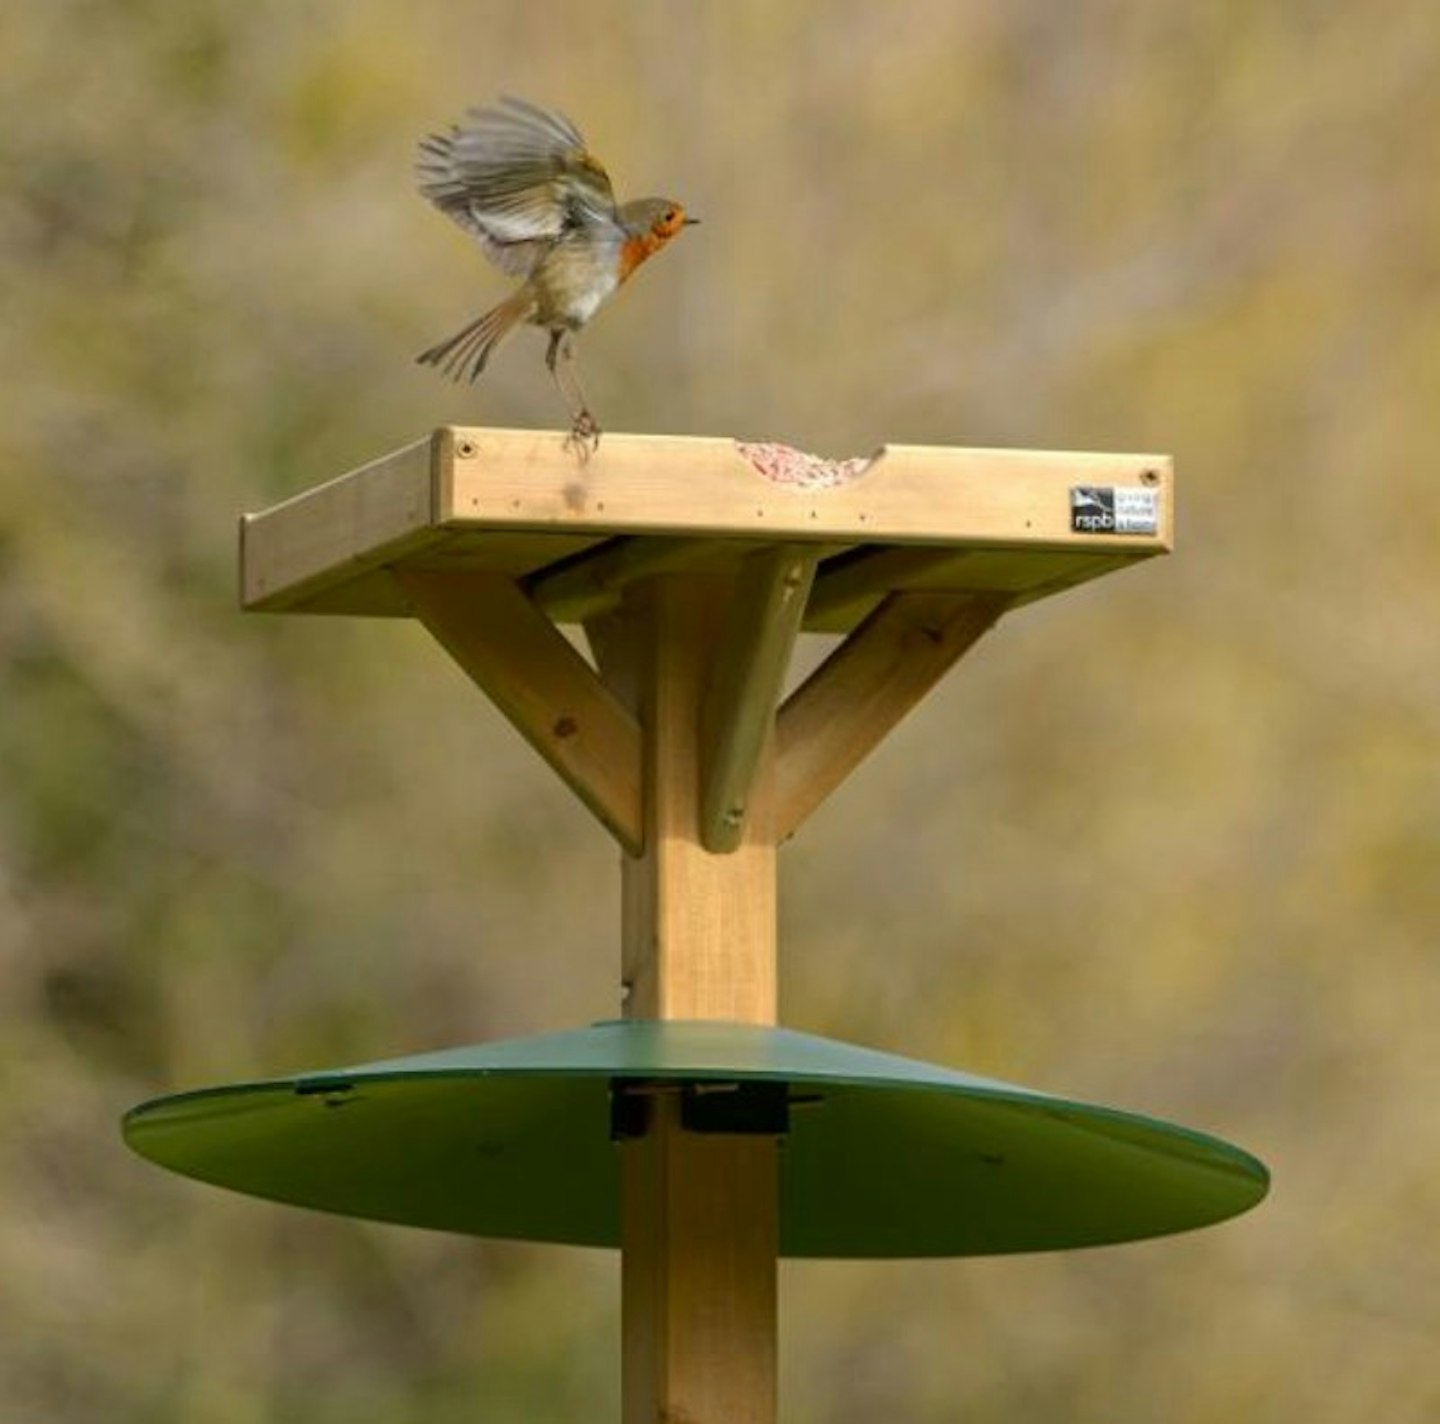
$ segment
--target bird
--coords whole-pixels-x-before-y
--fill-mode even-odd
[[[549,331],[546,365],[570,412],[571,426],[566,442],[584,463],[598,447],[601,431],[580,386],[573,337],[640,265],[697,220],[676,200],[654,196],[617,204],[607,170],[590,151],[576,126],[560,113],[507,94],[493,107],[474,106],[447,133],[431,133],[420,140],[415,179],[421,194],[475,239],[484,255],[504,272],[523,280],[509,297],[415,359],[458,379],[477,380],[498,344],[523,322]]]

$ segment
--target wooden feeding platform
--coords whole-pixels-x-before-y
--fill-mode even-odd
[[[408,617],[417,611],[394,572],[489,572],[510,577],[554,621],[578,623],[617,604],[626,587],[663,572],[736,572],[754,555],[795,544],[816,560],[814,587],[805,603],[805,631],[846,632],[890,594],[923,592],[998,596],[1014,607],[1170,550],[1173,512],[1170,460],[1161,456],[884,446],[867,460],[821,461],[775,445],[711,438],[606,434],[598,453],[583,466],[547,432],[447,428],[242,521],[242,602],[248,610]],[[1076,532],[1068,493],[1075,487],[1129,487],[1154,493],[1160,517],[1154,533]]]
[[[580,1030],[176,1095],[134,1109],[125,1128],[135,1149],[178,1172],[285,1202],[470,1234],[621,1247],[625,1424],[771,1424],[775,1416],[775,1265],[778,1255],[962,1255],[1100,1244],[1189,1229],[1243,1212],[1265,1193],[1265,1168],[1238,1148],[1170,1124],[785,1030],[776,1025],[776,849],[980,637],[1013,609],[1169,550],[1175,501],[1169,460],[1155,456],[885,446],[869,459],[827,462],[782,447],[729,440],[609,434],[583,466],[554,433],[443,427],[427,438],[243,520],[241,579],[247,610],[418,618],[621,845],[620,1020]],[[839,635],[826,657],[787,695],[790,654],[802,630]],[[587,654],[557,624],[582,628]]]

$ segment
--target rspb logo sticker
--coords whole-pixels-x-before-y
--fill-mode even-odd
[[[1071,529],[1075,533],[1114,535],[1156,535],[1159,531],[1160,506],[1158,490],[1140,487],[1082,487],[1070,489]]]

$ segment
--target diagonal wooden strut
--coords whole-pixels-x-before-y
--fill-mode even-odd
[[[770,734],[794,643],[799,632],[818,561],[818,552],[793,545],[782,545],[751,555],[741,570],[735,597],[730,605],[701,712],[702,741],[700,831],[705,849],[714,852],[731,852],[741,843],[747,810],[763,749]]]
[[[775,830],[780,839],[790,836],[800,825],[1001,615],[1009,602],[1003,595],[935,593],[893,593],[858,627],[781,707],[776,726]]]
[[[568,641],[507,575],[481,571],[445,572],[400,569],[394,570],[423,624],[631,855],[642,851],[644,838],[641,784],[641,734],[637,721]]]

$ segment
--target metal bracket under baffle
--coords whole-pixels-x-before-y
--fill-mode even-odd
[[[709,1081],[682,1083],[616,1078],[610,1084],[611,1141],[625,1141],[645,1136],[652,1120],[652,1104],[659,1094],[679,1094],[681,1129],[691,1133],[782,1137],[789,1132],[790,1089],[785,1081]]]

